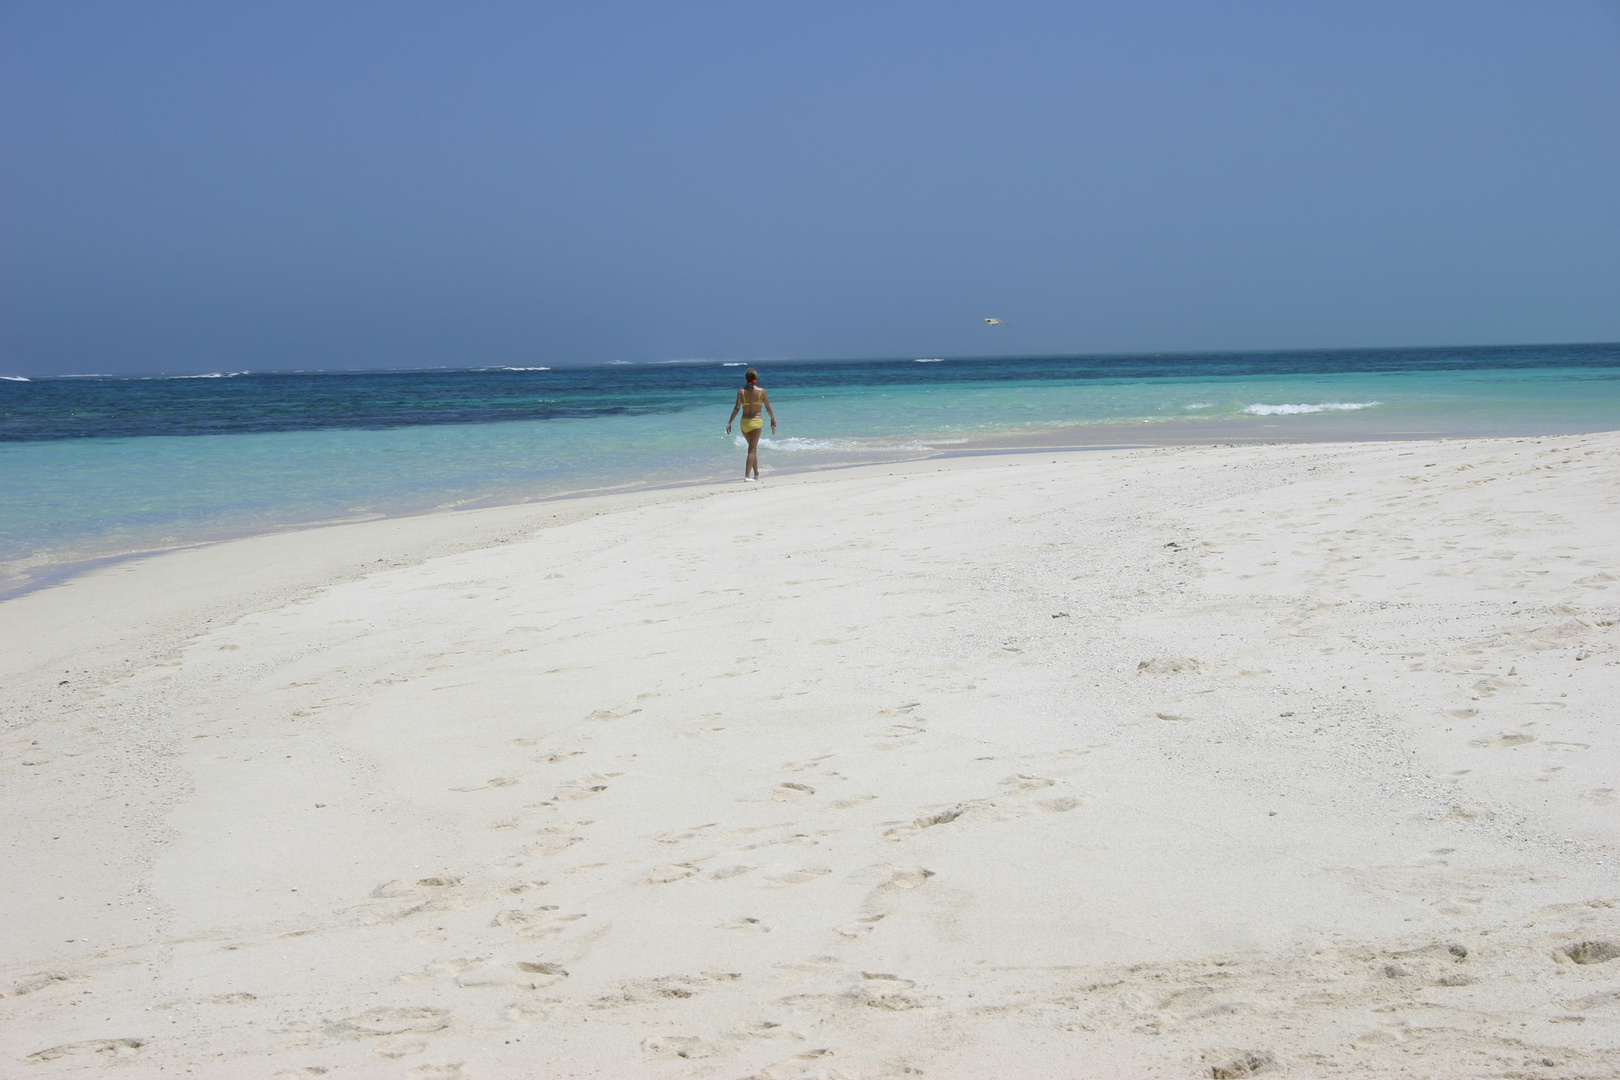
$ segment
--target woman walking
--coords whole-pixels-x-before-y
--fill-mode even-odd
[[[777,422],[766,390],[757,384],[758,372],[750,367],[745,373],[746,386],[738,389],[733,410],[726,427],[726,433],[731,434],[732,424],[740,410],[742,414],[740,432],[747,441],[744,481],[759,481],[759,474],[757,450],[764,423],[760,409],[769,414],[772,434],[776,432]]]

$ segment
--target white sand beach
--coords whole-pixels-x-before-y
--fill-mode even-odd
[[[5,865],[0,1075],[393,1078],[652,1077],[759,1078],[1591,1077],[1620,1075],[1620,433],[1562,438],[1026,452],[349,525],[225,543],[119,564],[0,604]]]

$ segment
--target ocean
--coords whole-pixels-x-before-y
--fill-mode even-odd
[[[173,376],[0,377],[0,595],[21,591],[94,561],[300,526],[646,487],[730,481],[742,475],[742,441],[723,431],[744,363],[697,362],[396,371],[236,372]],[[757,362],[781,424],[761,442],[765,473],[1028,447],[1560,434],[1620,429],[1620,344],[1110,356],[950,358]]]

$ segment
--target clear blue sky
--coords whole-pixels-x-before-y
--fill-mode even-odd
[[[1620,340],[1620,5],[1609,3],[845,3],[143,3],[54,1],[0,6],[0,373],[560,363],[633,360],[1049,353]]]

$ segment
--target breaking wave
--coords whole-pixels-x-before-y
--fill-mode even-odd
[[[1331,402],[1316,404],[1284,404],[1277,405],[1259,404],[1251,404],[1243,410],[1246,414],[1259,415],[1287,415],[1316,413],[1328,411],[1343,411],[1358,410],[1372,407],[1382,404],[1377,401],[1353,403]]]
[[[948,439],[932,440],[927,444],[915,442],[892,443],[855,439],[816,439],[792,437],[780,439],[765,437],[760,439],[760,445],[770,450],[789,453],[813,451],[832,452],[929,452],[935,450],[938,446],[963,443],[966,439]],[[739,435],[734,437],[735,446],[746,447],[746,440]]]

